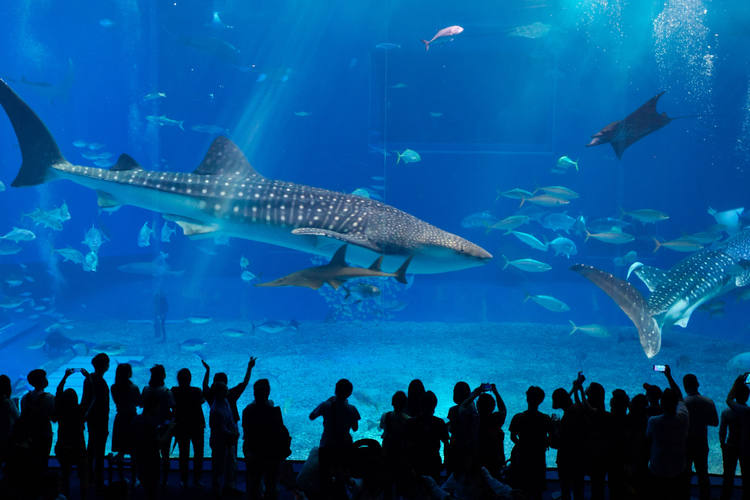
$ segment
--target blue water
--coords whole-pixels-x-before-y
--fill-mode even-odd
[[[163,218],[140,208],[124,207],[112,214],[98,211],[95,192],[66,181],[29,188],[9,188],[22,160],[9,122],[0,117],[0,179],[8,188],[0,194],[2,233],[17,225],[37,233],[18,254],[0,256],[4,280],[21,276],[22,286],[2,285],[5,298],[26,292],[47,309],[36,314],[29,305],[0,312],[3,324],[34,320],[39,326],[0,350],[0,361],[14,379],[43,362],[51,373],[69,363],[71,356],[45,357],[44,351],[26,347],[63,317],[75,327],[62,333],[95,341],[97,325],[126,333],[127,320],[150,320],[157,279],[118,272],[120,264],[151,261],[164,251],[171,268],[185,273],[163,281],[172,320],[209,315],[215,324],[241,327],[271,319],[303,321],[292,343],[311,344],[303,326],[328,320],[385,320],[378,328],[397,332],[403,323],[432,325],[436,345],[445,341],[437,324],[473,323],[558,325],[549,343],[564,342],[569,320],[635,331],[611,299],[567,268],[576,261],[625,275],[611,260],[634,249],[643,263],[667,268],[685,256],[665,248],[654,254],[652,237],[670,240],[715,224],[706,209],[724,210],[746,206],[750,154],[750,64],[747,29],[750,7],[741,2],[681,1],[475,1],[468,4],[444,1],[299,2],[165,1],[64,2],[16,0],[0,16],[1,75],[43,120],[70,162],[91,166],[72,142],[101,143],[115,157],[125,151],[150,170],[193,171],[217,134],[193,131],[193,125],[213,125],[226,130],[262,175],[347,192],[363,187],[382,196],[385,202],[487,248],[496,258],[484,267],[437,275],[418,275],[409,288],[378,282],[384,295],[372,304],[346,304],[329,290],[255,288],[240,278],[240,257],[248,257],[250,270],[263,282],[311,265],[309,254],[237,239],[216,246],[212,240],[190,241],[178,230],[169,243],[158,241]],[[528,189],[563,184],[582,195],[565,208],[571,217],[617,217],[619,209],[653,208],[668,213],[670,220],[646,227],[632,220],[636,241],[618,247],[572,235],[579,253],[570,260],[534,250],[497,231],[461,227],[463,217],[486,210],[499,219],[515,213],[519,203],[496,194],[517,187]],[[695,312],[686,331],[722,355],[689,368],[703,378],[718,373],[731,381],[725,363],[745,343],[747,303],[728,298],[722,314]],[[585,149],[590,136],[612,121],[620,119],[663,90],[657,109],[682,118],[631,146],[618,161],[609,145]],[[168,344],[154,347],[146,324],[137,336],[123,335],[117,340],[152,364],[162,356],[179,361],[187,332],[171,324]],[[96,272],[88,272],[51,252],[66,247],[87,250],[81,242],[92,224],[105,234]],[[59,207],[65,200],[72,216],[59,232],[35,226],[25,213]],[[420,355],[389,356],[387,370],[406,382],[418,374],[404,368],[431,364],[429,344]],[[532,357],[523,334],[485,362],[525,365]],[[501,269],[502,257],[533,257],[553,265],[552,271],[533,274]],[[523,299],[527,293],[553,295],[569,305],[571,312],[553,313]],[[426,52],[420,40],[449,25],[462,25],[464,32]],[[324,340],[334,345],[365,342],[333,321]],[[232,340],[231,349],[251,353],[267,348],[263,335]],[[636,341],[615,344],[618,353],[639,366],[648,366]],[[306,387],[305,401],[313,406],[343,373],[336,372],[320,387]],[[579,160],[580,173],[552,174],[558,156]],[[592,358],[613,346],[585,338],[579,348]],[[150,247],[138,247],[138,234],[145,221],[157,230]],[[198,328],[188,324],[192,336],[214,341],[223,327]],[[327,350],[298,350],[294,363],[325,359]],[[397,165],[394,151],[419,151],[422,162]],[[519,229],[551,240],[556,234],[533,222]],[[523,384],[547,381],[548,392],[576,375],[574,366],[562,379],[525,380]],[[148,124],[148,115],[183,121],[183,128]],[[676,328],[668,334],[676,360],[683,330]],[[230,362],[229,353],[205,349],[216,365]],[[414,340],[405,334],[392,350],[410,352]],[[625,373],[605,387],[635,386]],[[447,373],[438,383],[446,399],[453,381]],[[302,457],[314,439],[307,437],[294,456]],[[393,386],[378,394],[386,409]],[[376,364],[363,350],[357,362]],[[558,362],[533,356],[539,367]],[[714,399],[724,400],[718,382]],[[167,96],[143,100],[156,91]],[[682,348],[689,357],[696,343]]]

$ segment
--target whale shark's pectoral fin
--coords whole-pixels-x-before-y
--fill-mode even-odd
[[[631,320],[638,330],[641,345],[648,358],[652,358],[659,352],[661,344],[661,328],[651,312],[645,299],[638,290],[629,283],[592,266],[577,264],[569,268],[582,275],[608,294]]]
[[[216,236],[214,233],[218,230],[218,226],[214,225],[206,225],[197,221],[190,221],[183,219],[176,218],[172,216],[163,215],[165,219],[173,221],[182,228],[184,235],[194,239],[205,237],[211,237]]]
[[[351,234],[338,232],[319,228],[297,228],[292,231],[292,234],[299,235],[307,235],[331,238],[351,244],[366,248],[378,253],[382,253],[382,250],[363,235],[356,233]]]

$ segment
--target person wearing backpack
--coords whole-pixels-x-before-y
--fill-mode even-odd
[[[278,499],[278,486],[281,463],[291,454],[290,446],[291,438],[287,429],[283,423],[281,409],[270,400],[270,384],[268,379],[259,379],[253,384],[254,401],[245,407],[242,414],[242,423],[244,438],[243,448],[246,464],[246,481],[249,498],[253,500],[262,498],[272,500]],[[263,484],[264,494],[261,494],[261,483]]]

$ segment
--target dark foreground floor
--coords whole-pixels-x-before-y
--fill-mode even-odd
[[[206,459],[200,488],[192,485],[192,470],[190,484],[186,487],[181,486],[177,460],[172,460],[166,486],[159,488],[159,499],[180,499],[189,500],[196,499],[217,498],[211,489],[211,461]],[[113,467],[105,469],[105,480],[107,484],[103,489],[95,491],[93,487],[90,489],[88,499],[113,500],[118,499],[136,500],[147,499],[144,489],[139,485],[132,487],[123,483],[118,469]],[[235,498],[240,499],[246,497],[244,462],[239,461],[236,488],[221,497],[229,499]],[[559,484],[556,470],[550,468],[547,475],[548,479],[548,489],[544,496],[544,500],[553,500],[559,498]],[[302,467],[302,461],[288,461],[284,466],[286,476],[288,480],[292,480]],[[71,480],[71,493],[69,500],[81,499],[80,490],[80,483],[76,472],[74,470]],[[721,491],[721,476],[711,475],[712,486],[711,499],[718,499]],[[289,489],[284,487],[282,479],[279,500],[296,500],[297,498]],[[732,500],[739,500],[741,496],[740,478],[736,478]],[[50,462],[50,476],[60,475],[58,465],[53,458]],[[693,477],[691,498],[698,499],[698,494],[696,481]],[[123,472],[129,483],[131,472],[127,467]],[[585,490],[588,498],[588,482]],[[48,498],[57,500],[54,494]],[[5,497],[0,491],[0,499]]]

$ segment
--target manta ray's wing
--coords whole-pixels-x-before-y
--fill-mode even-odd
[[[664,93],[663,91],[649,100],[622,120],[615,134],[610,142],[619,160],[625,150],[634,143],[649,134],[667,125],[671,120],[666,113],[657,113],[656,108],[657,102]]]

